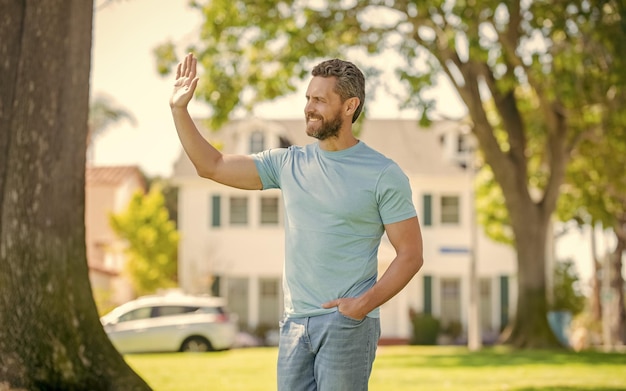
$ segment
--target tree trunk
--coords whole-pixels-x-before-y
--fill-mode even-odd
[[[0,130],[0,390],[148,390],[147,384],[133,372],[112,346],[102,328],[91,293],[86,258],[84,216],[85,152],[89,98],[89,78],[93,3],[86,0],[0,0]]]
[[[626,249],[626,241],[616,234],[617,243],[615,248],[611,255],[610,288],[610,294],[616,297],[610,301],[613,308],[609,310],[612,315],[611,319],[612,323],[609,327],[611,334],[611,340],[622,345],[626,344],[626,310],[624,298],[624,278],[622,274],[622,270],[623,266],[622,259],[623,254]]]
[[[591,309],[592,319],[597,322],[602,322],[601,283],[600,279],[601,273],[601,263],[597,256],[597,249],[595,232],[595,228],[592,224],[590,237],[591,243],[592,267],[593,274],[591,280],[591,286],[592,290],[590,299],[591,303]]]
[[[501,338],[503,343],[510,344],[519,348],[549,348],[562,347],[549,325],[547,318],[547,302],[546,249],[546,243],[550,217],[542,215],[543,211],[537,206],[527,207],[517,211],[519,213],[523,211],[525,216],[523,220],[512,218],[513,226],[515,233],[518,264],[518,290],[516,315],[505,329]],[[511,214],[515,216],[515,209]],[[532,209],[532,213],[527,212]]]
[[[556,207],[558,189],[564,178],[568,155],[566,151],[566,123],[561,119],[561,107],[556,102],[543,112],[550,127],[545,146],[549,176],[547,184],[540,189],[533,187],[528,179],[527,137],[525,133],[525,124],[513,90],[498,85],[487,64],[469,61],[458,68],[464,79],[463,85],[457,85],[457,89],[468,109],[473,123],[472,131],[478,140],[483,157],[492,170],[495,178],[502,191],[511,222],[517,255],[518,275],[518,299],[516,313],[511,324],[507,325],[500,340],[519,348],[541,348],[561,346],[548,324],[547,315],[546,241],[550,218]],[[490,121],[480,90],[481,82],[489,88],[500,120],[508,139],[508,148],[504,149],[495,135],[497,131]],[[535,201],[531,193],[542,191],[542,200]]]

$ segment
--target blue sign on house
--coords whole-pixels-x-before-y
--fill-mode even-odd
[[[443,246],[439,248],[440,253],[447,254],[468,254],[470,253],[470,249],[468,247],[458,246]]]

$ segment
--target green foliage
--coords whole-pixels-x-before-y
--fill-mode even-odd
[[[594,225],[598,223],[607,228],[623,224],[626,213],[626,176],[623,171],[626,166],[626,115],[623,108],[626,104],[626,75],[624,71],[626,64],[626,12],[622,3],[611,1],[590,4],[602,6],[603,13],[592,7],[585,11],[585,18],[600,20],[604,25],[599,29],[591,29],[586,25],[579,25],[590,38],[585,44],[586,55],[583,60],[585,80],[584,98],[594,102],[585,105],[573,118],[574,125],[579,127],[585,131],[576,147],[572,152],[573,159],[567,170],[566,180],[558,207],[559,217],[563,220],[575,219],[581,223],[585,222]]]
[[[623,121],[612,112],[606,113],[603,126],[594,128],[573,153],[574,157],[572,164],[568,168],[566,179],[558,209],[559,217],[563,220],[575,219],[592,224],[599,223],[607,229],[620,224],[620,220],[626,215],[626,176],[623,171],[626,166],[626,121],[622,124],[614,122]],[[622,94],[621,101],[626,105],[626,95]]]
[[[398,44],[390,45],[388,35],[398,36],[396,30],[397,20],[386,24],[371,24],[376,8],[363,2],[354,6],[343,2],[331,1],[319,3],[286,2],[275,0],[253,2],[242,0],[211,0],[191,3],[204,15],[206,21],[202,27],[200,42],[183,50],[196,53],[203,75],[197,91],[198,98],[206,102],[212,110],[210,127],[217,128],[229,119],[229,114],[238,108],[250,111],[258,102],[268,101],[295,91],[301,80],[309,76],[313,62],[332,57],[353,57],[357,52],[361,58],[367,58],[369,54],[377,54]],[[155,50],[159,71],[165,75],[164,65],[174,65],[171,43],[167,42]],[[356,62],[368,76],[368,82],[373,89],[378,70],[367,61]],[[379,7],[384,13],[391,14],[389,7]],[[370,13],[369,21],[363,21],[363,13]],[[367,92],[370,96],[374,94],[374,90]],[[419,86],[429,83],[420,81]]]
[[[476,207],[478,223],[484,230],[486,235],[493,240],[502,243],[512,245],[514,244],[514,240],[507,208],[504,203],[504,199],[501,188],[493,176],[493,173],[488,166],[483,166],[477,174],[475,180]]]
[[[151,293],[161,288],[169,288],[177,286],[177,248],[179,236],[174,223],[170,220],[163,195],[159,186],[152,186],[148,194],[144,195],[140,192],[135,193],[125,211],[115,215],[110,215],[110,224],[116,234],[127,241],[128,245],[126,252],[128,256],[126,268],[137,294],[141,295]]]
[[[178,187],[172,185],[171,182],[164,178],[159,176],[155,177],[146,177],[145,179],[148,188],[152,188],[154,186],[158,186],[164,198],[164,204],[168,212],[169,218],[172,223],[176,225],[178,220]]]
[[[157,61],[157,72],[162,75],[168,75],[171,69],[175,67],[178,61],[175,52],[175,45],[171,42],[164,43],[153,49],[153,53]]]
[[[438,336],[440,331],[440,321],[430,314],[411,312],[411,322],[413,327],[413,331],[410,344],[415,345],[436,345]]]
[[[568,311],[575,315],[579,314],[584,308],[586,299],[584,295],[580,290],[579,279],[575,269],[575,263],[571,260],[557,261],[554,270],[553,301],[550,309],[557,311]]]

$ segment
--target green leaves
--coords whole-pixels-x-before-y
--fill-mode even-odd
[[[179,236],[174,223],[170,220],[164,197],[159,186],[152,186],[149,192],[145,195],[140,192],[135,193],[126,210],[118,214],[109,216],[111,227],[118,236],[126,241],[128,246],[126,250],[127,258],[126,268],[137,294],[141,295],[155,292],[161,288],[168,288],[177,286],[177,253]]]
[[[553,301],[551,305],[551,310],[562,311],[569,311],[574,315],[578,314],[584,309],[586,298],[581,291],[575,265],[572,260],[556,261],[554,268],[553,297]]]

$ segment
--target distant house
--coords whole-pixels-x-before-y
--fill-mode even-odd
[[[516,299],[514,277],[516,269],[515,255],[512,248],[495,243],[478,231],[472,240],[471,177],[465,167],[468,151],[468,139],[457,122],[449,121],[438,122],[428,129],[421,129],[414,120],[371,120],[365,121],[359,139],[397,162],[409,177],[413,191],[413,199],[422,226],[425,264],[419,273],[402,292],[381,307],[382,339],[407,341],[413,333],[408,311],[429,313],[440,319],[443,326],[460,325],[463,335],[467,329],[469,294],[469,263],[472,243],[476,244],[477,269],[480,291],[480,314],[483,336],[487,340],[492,339],[508,321]],[[175,165],[172,179],[179,188],[179,282],[182,289],[191,293],[211,293],[226,297],[230,308],[238,314],[243,327],[254,329],[276,328],[282,313],[281,280],[284,251],[283,222],[283,208],[280,190],[246,191],[230,188],[198,177],[187,156],[182,152]],[[303,120],[266,120],[254,118],[230,122],[218,132],[205,132],[205,137],[228,153],[248,154],[271,148],[301,145],[313,142],[305,133]],[[387,269],[396,254],[384,236],[379,251],[379,276]]]
[[[123,270],[125,262],[125,244],[116,237],[109,224],[109,214],[122,212],[128,205],[133,195],[138,191],[145,192],[146,185],[143,176],[138,167],[134,166],[104,166],[100,167],[88,166],[86,170],[86,190],[85,213],[87,255],[90,279],[94,296],[100,307],[111,307],[125,302],[135,297],[129,281],[123,274]]]

